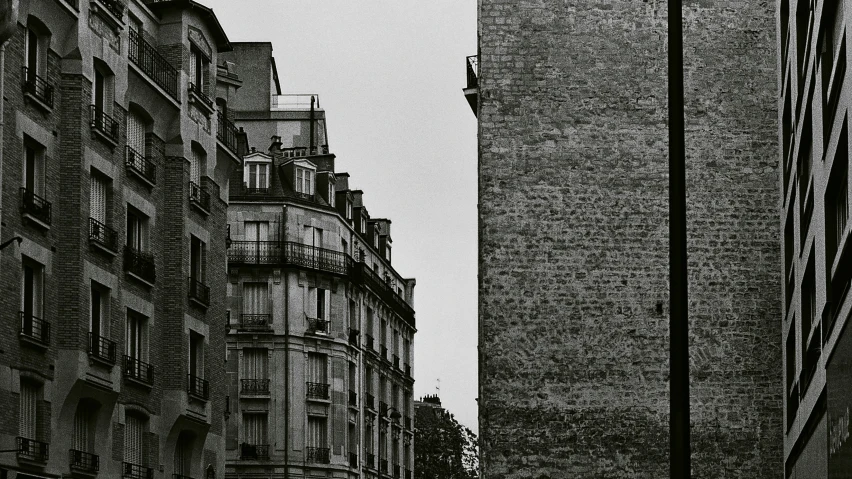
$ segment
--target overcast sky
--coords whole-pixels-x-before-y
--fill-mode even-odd
[[[213,9],[231,41],[271,41],[283,93],[317,93],[326,112],[330,151],[337,155],[336,170],[350,173],[350,188],[364,190],[364,201],[372,217],[392,220],[393,264],[402,277],[416,277],[415,306],[418,331],[414,339],[414,397],[436,393],[439,380],[442,403],[465,425],[478,432],[477,421],[477,161],[476,120],[461,92],[466,83],[465,56],[476,54],[476,0],[198,0]]]

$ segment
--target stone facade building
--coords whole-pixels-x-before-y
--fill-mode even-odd
[[[0,405],[0,466],[14,478],[52,477],[203,478],[224,477],[226,401],[225,362],[226,310],[226,203],[230,174],[240,163],[239,132],[222,118],[212,98],[227,97],[238,83],[216,75],[220,52],[230,49],[229,41],[211,10],[193,1],[21,0],[16,34],[5,44],[3,80],[2,171],[3,236],[22,238],[0,254]]]
[[[848,478],[852,467],[852,445],[849,441],[849,409],[852,405],[849,375],[852,362],[852,336],[845,329],[852,306],[848,293],[852,279],[852,247],[849,240],[849,149],[848,108],[850,104],[847,42],[845,32],[849,11],[849,2],[800,2],[780,1],[778,13],[780,65],[778,110],[780,147],[782,240],[784,285],[782,344],[784,348],[785,433],[784,452],[787,478]]]
[[[660,478],[669,476],[668,293],[667,11],[664,1],[534,1],[482,0],[479,5],[479,55],[466,92],[479,120],[480,304],[480,417],[482,473],[487,478],[518,477]],[[777,478],[783,475],[782,357],[778,331],[783,306],[778,201],[775,10],[773,2],[714,1],[684,2],[684,37],[692,446],[693,477]]]
[[[412,479],[413,393],[414,280],[401,277],[392,266],[391,220],[369,217],[361,191],[349,188],[349,175],[335,170],[336,157],[328,148],[324,111],[317,95],[282,95],[270,43],[233,43],[234,50],[226,56],[244,81],[238,94],[229,100],[229,115],[255,146],[231,177],[230,188],[227,303],[229,312],[227,364],[231,413],[227,428],[227,477],[311,477]]]

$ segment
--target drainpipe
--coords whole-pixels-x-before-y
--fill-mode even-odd
[[[283,272],[284,280],[284,344],[285,358],[284,356],[285,384],[284,399],[285,403],[284,430],[285,436],[284,440],[285,446],[285,460],[284,475],[285,479],[289,479],[289,434],[290,430],[289,426],[290,410],[290,403],[289,399],[290,389],[289,346],[289,312],[288,308],[289,288],[289,275]],[[279,243],[286,243],[287,237],[287,209],[285,205],[282,209],[282,220],[283,224],[279,239]],[[283,248],[284,244],[282,244],[282,251],[286,253],[286,248]]]
[[[313,154],[314,148],[314,124],[315,112],[314,107],[315,101],[315,97],[311,95],[310,114],[310,126],[309,149],[309,154]]]

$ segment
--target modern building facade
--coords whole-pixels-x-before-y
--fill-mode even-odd
[[[484,477],[667,477],[669,469],[668,202],[666,2],[606,1],[480,1],[478,69],[465,90],[479,121],[480,319],[480,394],[481,470]],[[783,475],[782,357],[778,332],[783,305],[779,240],[774,3],[722,1],[684,3],[684,25],[692,455],[693,477],[777,478]]]
[[[235,78],[220,78],[215,67],[220,53],[231,45],[211,10],[193,1],[21,0],[16,34],[5,44],[3,80],[2,177],[3,235],[22,239],[0,253],[0,317],[0,405],[0,466],[14,478],[53,477],[198,478],[224,477],[226,403],[225,360],[227,197],[230,172],[239,166],[238,132],[220,116],[214,99],[236,88]]]
[[[785,426],[784,455],[787,478],[848,478],[852,467],[852,445],[849,441],[849,409],[852,404],[849,381],[852,358],[852,337],[845,329],[852,306],[848,293],[852,276],[852,247],[849,243],[849,170],[848,166],[849,146],[848,116],[849,90],[848,56],[845,29],[849,16],[849,2],[792,2],[784,0],[778,7],[779,71],[779,124],[782,213],[784,296],[783,336],[784,356]]]
[[[325,126],[325,114],[316,95],[282,95],[269,43],[235,43],[228,57],[245,83],[228,105],[232,120],[245,131],[254,147],[231,177],[230,189],[227,305],[230,313],[227,360],[231,414],[227,429],[227,477],[350,477],[412,479],[413,395],[414,280],[401,277],[392,266],[391,220],[369,217],[361,191],[349,187],[349,174],[335,171],[336,156],[329,151]]]

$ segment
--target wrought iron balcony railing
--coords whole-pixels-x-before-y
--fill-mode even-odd
[[[90,356],[110,364],[114,364],[116,355],[116,343],[96,333],[90,332],[89,335],[89,347],[88,352]]]
[[[174,67],[157,51],[155,47],[148,43],[140,33],[131,29],[129,33],[129,60],[138,67],[170,96],[178,101],[178,70]]]
[[[150,283],[156,282],[156,273],[154,259],[153,255],[149,253],[140,251],[130,246],[125,245],[124,252],[124,270]]]
[[[358,468],[358,457],[357,453],[350,452],[349,455],[349,467],[354,468]]]
[[[149,159],[132,148],[131,146],[127,145],[125,151],[125,166],[127,170],[137,174],[152,184],[156,184],[156,165]]]
[[[375,410],[375,400],[374,396],[370,393],[366,393],[366,407],[369,409]]]
[[[204,93],[200,85],[198,85],[192,82],[189,82],[188,90],[191,94],[195,95],[198,99],[209,107],[211,107],[213,103],[212,99],[208,95]]]
[[[89,220],[89,240],[112,251],[117,251],[117,235],[116,231],[95,219],[90,217]]]
[[[348,273],[349,267],[348,256],[344,253],[294,242],[284,242],[284,255],[285,263],[306,268],[344,275]]]
[[[271,265],[283,262],[283,249],[280,242],[276,241],[232,241],[231,246],[228,250],[228,258],[229,262],[237,264],[256,264],[260,265],[267,264]]]
[[[188,296],[206,306],[209,305],[210,299],[210,288],[202,282],[190,276],[188,277],[189,289]]]
[[[154,373],[153,366],[136,358],[126,355],[123,358],[123,369],[124,377],[136,380],[149,385],[153,385],[153,379]]]
[[[363,262],[357,262],[352,269],[353,279],[362,283],[370,287],[381,299],[387,303],[408,323],[413,327],[415,326],[414,310],[396,291]]]
[[[21,311],[19,313],[20,325],[19,336],[35,341],[45,346],[50,344],[50,325],[47,321]]]
[[[218,119],[217,126],[217,139],[223,143],[232,153],[237,154],[237,142],[238,128],[233,123],[220,113],[218,113],[217,118]]]
[[[367,453],[366,456],[366,462],[365,467],[372,469],[376,469],[375,454],[373,453]]]
[[[190,181],[189,184],[189,197],[190,203],[199,207],[206,211],[210,211],[210,194],[204,188],[197,184]]]
[[[322,333],[327,334],[329,331],[329,321],[324,319],[312,318],[307,318],[308,326],[308,333]]]
[[[209,399],[209,382],[202,378],[188,373],[188,394],[197,398],[205,400]]]
[[[51,203],[23,186],[20,190],[22,199],[21,204],[21,210],[23,214],[28,215],[41,222],[47,225],[51,225],[52,207]]]
[[[99,469],[99,457],[98,455],[75,449],[69,449],[69,462],[72,469],[90,473],[96,473]]]
[[[16,453],[18,458],[41,463],[47,462],[49,458],[49,445],[44,442],[17,436],[16,441]]]
[[[241,315],[240,318],[239,329],[248,330],[266,330],[270,329],[271,321],[271,314],[250,314],[246,313]]]
[[[354,390],[349,390],[349,398],[348,402],[349,406],[356,407],[357,407],[357,394]]]
[[[23,92],[30,95],[49,108],[53,108],[54,104],[54,87],[43,78],[36,74],[36,72],[26,67],[22,67],[23,76],[22,81]]]
[[[478,88],[478,56],[474,55],[475,56],[468,56],[466,59],[467,84],[467,88]]]
[[[123,462],[123,470],[122,477],[130,479],[153,479],[153,469],[151,468],[136,464],[125,462]]]
[[[119,138],[119,123],[114,119],[103,111],[99,109],[96,105],[90,105],[90,127],[103,135],[114,143],[117,143]]]
[[[330,448],[310,447],[306,447],[306,461],[311,463],[328,464],[330,463]]]
[[[314,399],[322,399],[326,400],[329,399],[329,389],[330,385],[326,383],[307,382],[307,397]]]
[[[240,446],[240,459],[243,460],[251,459],[258,460],[262,460],[269,459],[269,445],[265,444],[254,444],[242,443]]]
[[[253,395],[256,394],[265,395],[270,393],[269,384],[270,386],[270,379],[241,379],[241,392],[245,394],[249,394]]]

